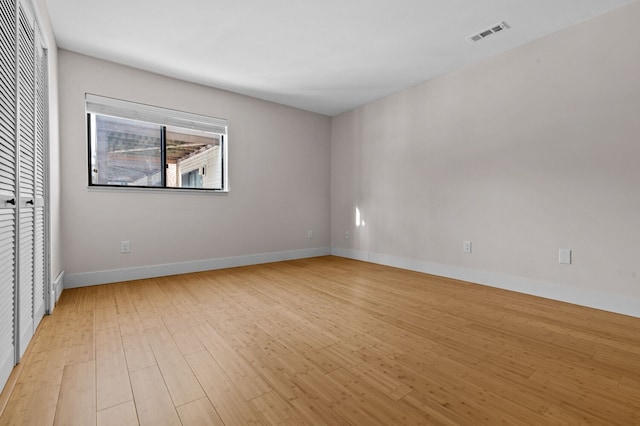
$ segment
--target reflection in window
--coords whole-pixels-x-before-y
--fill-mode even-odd
[[[220,136],[201,131],[171,127],[166,127],[167,163],[167,187],[222,189],[222,156]]]
[[[127,119],[97,115],[95,119],[95,135],[92,141],[92,183],[100,185],[147,186],[162,186],[161,176],[162,172],[161,159],[161,126]]]
[[[93,113],[89,113],[90,141],[90,185],[181,188],[224,190],[223,149],[224,135],[201,130],[190,129],[174,126],[166,126],[135,120]]]

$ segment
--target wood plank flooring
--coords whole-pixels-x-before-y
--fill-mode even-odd
[[[16,375],[15,387],[0,398],[8,401],[0,417],[0,425],[306,425],[419,425],[509,425],[640,424],[640,323],[639,319],[432,276],[329,256],[309,259],[91,287],[65,290],[53,315],[44,318]]]

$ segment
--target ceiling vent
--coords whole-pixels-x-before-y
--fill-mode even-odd
[[[472,42],[477,42],[493,35],[497,33],[510,28],[506,22],[502,21],[501,22],[490,27],[476,34],[474,34],[468,37],[468,40]]]

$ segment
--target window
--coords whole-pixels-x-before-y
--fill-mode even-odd
[[[185,189],[219,191],[227,191],[227,124],[226,120],[87,94],[86,103],[89,146],[89,186]]]

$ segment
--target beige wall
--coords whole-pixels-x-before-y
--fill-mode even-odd
[[[59,50],[59,65],[61,148],[62,218],[64,256],[63,261],[68,276],[103,271],[266,253],[329,247],[329,219],[330,121],[328,117],[172,79],[65,51]],[[87,188],[87,147],[84,105],[85,92],[222,118],[229,119],[229,174],[230,192],[226,194],[107,190],[91,190]],[[131,254],[120,254],[120,243],[123,239],[131,242]],[[313,230],[314,239],[307,239],[307,230]]]
[[[73,277],[103,271],[331,246],[335,253],[432,272],[640,316],[640,249],[636,241],[640,227],[640,142],[640,85],[637,77],[640,73],[640,2],[330,119],[326,117],[148,73],[60,50],[60,102],[63,265]],[[230,194],[200,195],[164,192],[87,190],[86,145],[83,96],[87,92],[230,119]],[[573,249],[573,265],[558,265],[558,248]],[[132,254],[120,255],[119,241],[131,240]],[[462,253],[462,240],[473,240],[473,254]],[[313,240],[306,239],[308,229],[315,231]],[[356,226],[356,207],[363,221]]]
[[[492,273],[496,276],[525,277],[533,287],[536,282],[557,284],[576,293],[604,294],[640,298],[640,25],[640,2],[632,5],[349,112],[332,119],[332,245],[335,251],[367,259],[374,255],[408,264],[415,260],[436,270],[453,271],[470,279]],[[558,265],[558,248],[573,249],[573,266]],[[462,253],[462,240],[473,240],[473,254]],[[360,209],[365,226],[355,226],[355,207]],[[351,233],[349,241],[344,236],[345,230]]]

